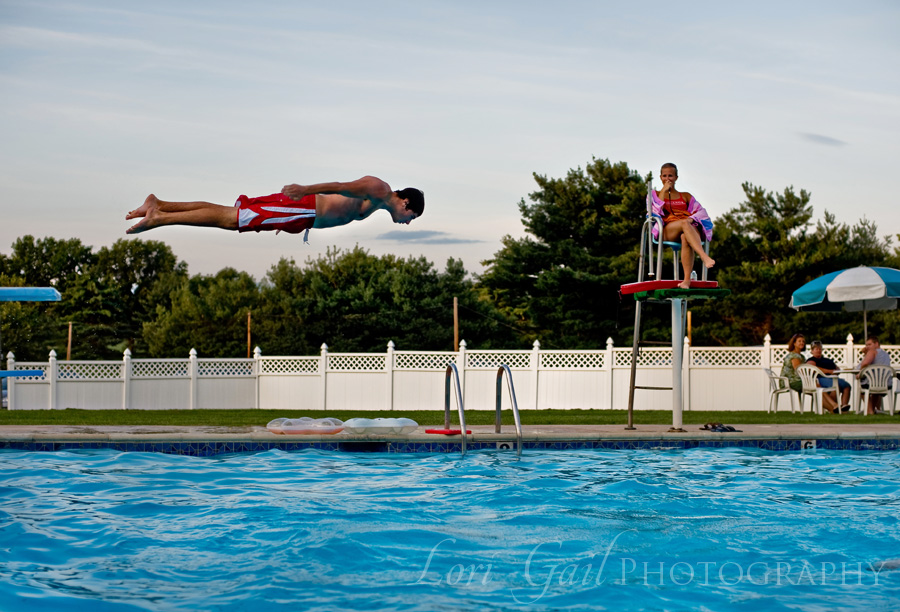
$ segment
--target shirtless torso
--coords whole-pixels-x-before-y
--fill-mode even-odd
[[[296,201],[308,194],[316,194],[316,218],[313,228],[325,228],[344,225],[353,221],[366,219],[377,210],[387,210],[391,215],[394,222],[407,224],[418,215],[406,209],[403,202],[385,181],[372,176],[368,176],[348,183],[327,183],[303,186],[295,184],[285,186],[281,192]]]

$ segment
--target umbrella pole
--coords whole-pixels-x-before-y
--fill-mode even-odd
[[[868,337],[867,328],[867,310],[865,304],[865,300],[864,303],[864,332],[863,342],[864,344]]]

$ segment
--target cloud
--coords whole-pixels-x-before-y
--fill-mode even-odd
[[[800,132],[799,135],[806,140],[819,144],[830,146],[845,146],[847,142],[819,134]]]
[[[391,240],[399,242],[437,245],[438,244],[465,244],[480,243],[485,241],[475,239],[461,238],[456,238],[451,236],[445,232],[425,230],[417,231],[409,231],[397,230],[378,235],[376,239],[387,240]]]

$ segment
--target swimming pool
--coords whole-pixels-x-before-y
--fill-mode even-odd
[[[531,451],[517,461],[511,453],[480,451],[468,455],[332,453],[315,450],[201,457],[107,451],[45,452],[0,451],[0,606],[4,610],[424,610],[766,609],[895,610],[900,597],[900,453],[831,451],[776,453],[746,449],[700,449],[685,451]]]

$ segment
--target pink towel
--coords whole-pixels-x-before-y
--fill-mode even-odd
[[[708,214],[700,203],[692,196],[687,208],[692,220],[698,224],[702,230],[706,241],[711,240],[713,225],[711,220]],[[660,200],[655,190],[650,190],[652,196],[651,209],[654,216],[663,219],[662,210],[665,201]],[[653,230],[653,234],[654,238],[658,239],[658,227],[654,225]]]

